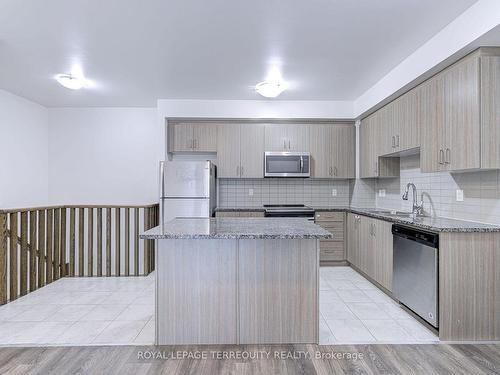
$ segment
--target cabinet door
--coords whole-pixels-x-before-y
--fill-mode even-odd
[[[236,178],[240,177],[240,124],[222,124],[217,126],[217,176],[221,178]]]
[[[393,260],[393,246],[392,223],[380,220],[372,219],[374,227],[373,233],[374,243],[373,247],[374,259],[374,280],[390,291],[392,290]]]
[[[482,56],[481,59],[481,167],[488,169],[500,169],[500,75],[500,56]]]
[[[375,147],[379,156],[391,154],[397,151],[395,147],[395,135],[397,131],[395,127],[397,123],[397,109],[396,107],[397,101],[393,101],[377,111],[374,115],[374,121],[378,130],[374,135],[373,142],[375,142]]]
[[[288,151],[288,144],[287,125],[279,124],[269,124],[265,126],[265,151]]]
[[[296,124],[287,125],[286,132],[288,140],[288,151],[306,152],[309,151],[309,129],[310,125]]]
[[[361,269],[360,265],[359,244],[359,216],[354,214],[348,213],[347,216],[347,260],[357,268]]]
[[[240,124],[240,153],[241,161],[240,163],[241,169],[240,173],[243,178],[264,178],[264,149],[265,127],[263,124]]]
[[[175,124],[171,124],[171,130],[169,134],[173,139],[172,143],[170,143],[172,152],[179,151],[193,151],[193,144],[194,146],[193,137],[193,126],[190,124],[180,123]]]
[[[420,159],[422,172],[436,172],[442,170],[444,166],[444,152],[442,144],[444,143],[444,83],[443,76],[440,74],[430,79],[417,87],[420,103],[418,117],[420,124],[421,134]]]
[[[332,156],[332,172],[334,178],[355,178],[355,166],[356,162],[355,141],[355,127],[351,124],[344,125],[337,125],[330,127],[329,135],[329,143],[331,146],[330,152]]]
[[[446,138],[445,147],[445,162],[448,166],[448,170],[460,170],[480,168],[480,125],[479,80],[479,57],[473,57],[462,61],[445,71],[444,75],[445,93],[445,134]]]
[[[360,269],[369,276],[373,278],[374,276],[375,267],[374,262],[375,258],[373,248],[374,237],[373,234],[373,225],[374,219],[368,218],[369,217],[360,216],[360,223],[359,227],[360,239],[359,243],[360,259]]]
[[[213,124],[205,124],[201,123],[199,124],[194,124],[193,128],[194,150],[201,152],[217,152],[217,125]]]
[[[416,148],[420,146],[420,128],[418,119],[419,97],[419,90],[412,90],[397,99],[395,123],[395,143],[397,151],[404,151]]]
[[[332,149],[331,144],[332,140],[332,126],[328,125],[310,125],[310,138],[309,148],[311,155],[311,177],[318,178],[333,178],[333,171],[331,153]]]
[[[360,148],[359,152],[360,156],[360,177],[363,178],[376,177],[376,173],[372,164],[373,144],[372,146],[373,140],[369,138],[371,138],[371,133],[373,128],[374,120],[374,116],[372,115],[361,121],[359,128],[360,134]]]

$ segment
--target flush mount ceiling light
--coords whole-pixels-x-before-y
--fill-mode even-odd
[[[288,88],[288,84],[282,79],[281,70],[279,66],[273,65],[269,70],[266,79],[262,82],[258,83],[255,87],[256,92],[263,96],[267,98],[274,98],[278,96],[285,90]]]
[[[84,77],[80,75],[70,74],[58,74],[55,78],[62,86],[69,89],[76,90],[80,89],[84,87],[86,82]]]
[[[284,82],[276,81],[271,81],[267,80],[257,84],[255,87],[256,92],[263,96],[267,98],[274,98],[278,96],[287,88],[285,83]]]

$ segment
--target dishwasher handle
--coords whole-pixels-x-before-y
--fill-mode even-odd
[[[429,246],[435,248],[439,248],[439,234],[418,229],[416,229],[405,226],[394,224],[392,227],[392,232],[393,236],[397,236]]]

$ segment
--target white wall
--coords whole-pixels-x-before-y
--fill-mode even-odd
[[[48,194],[48,116],[47,109],[37,104],[0,89],[0,208],[8,208],[42,206],[47,204]]]
[[[51,108],[49,112],[49,200],[51,204],[145,204],[157,201],[158,189],[158,163],[163,157],[163,131],[156,121],[156,108]]]

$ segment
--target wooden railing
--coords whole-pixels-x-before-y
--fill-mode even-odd
[[[0,210],[0,305],[16,299],[65,276],[77,277],[106,276],[135,276],[146,275],[154,270],[154,240],[139,241],[139,232],[157,226],[159,221],[159,213],[158,204],[142,206],[71,205]]]

